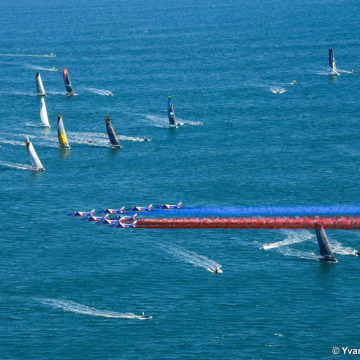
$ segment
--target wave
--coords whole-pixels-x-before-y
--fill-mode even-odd
[[[21,164],[15,163],[9,163],[1,161],[0,160],[0,165],[1,167],[17,169],[22,170],[28,170],[32,171],[34,170],[32,166],[30,165]]]
[[[266,250],[283,246],[287,246],[293,244],[298,243],[309,240],[315,236],[310,232],[306,230],[301,230],[296,232],[294,231],[287,231],[287,238],[281,241],[280,241],[273,243],[269,243],[262,245],[262,249]]]
[[[273,94],[281,94],[287,91],[286,90],[285,88],[277,87],[271,87],[270,90]]]
[[[195,266],[201,267],[211,272],[216,272],[214,271],[218,268],[222,266],[215,261],[208,258],[206,256],[200,255],[194,252],[187,250],[186,249],[176,245],[166,244],[159,244],[160,248],[169,254],[173,255],[176,258],[183,261],[191,264]]]
[[[70,301],[55,299],[40,299],[41,303],[45,305],[48,305],[54,308],[61,309],[65,311],[81,314],[100,317],[111,318],[139,319],[142,317],[131,313],[120,313],[112,311],[100,310],[83,305]]]

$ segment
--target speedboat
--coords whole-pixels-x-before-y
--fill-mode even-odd
[[[140,316],[141,321],[142,320],[148,320],[152,319],[152,316],[151,316],[147,314],[142,313],[142,316]]]
[[[220,274],[218,273],[223,273],[223,271],[221,269],[222,266],[219,266],[219,267],[215,269],[215,273]]]

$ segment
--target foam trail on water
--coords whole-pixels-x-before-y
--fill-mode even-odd
[[[144,138],[134,137],[125,136],[121,135],[119,135],[117,136],[119,140],[132,141],[143,142],[144,140]]]
[[[67,132],[67,135],[70,143],[85,144],[89,145],[98,146],[109,147],[109,140],[106,134],[104,133],[97,133],[85,132],[79,133],[81,132]]]
[[[0,56],[18,57],[55,57],[57,56],[52,54],[48,55],[44,55],[28,54],[0,54]]]
[[[154,126],[161,128],[168,128],[169,126],[169,122],[168,118],[166,118],[158,116],[149,115],[145,115],[145,118],[154,124]]]
[[[215,272],[216,268],[222,267],[217,262],[206,257],[198,254],[176,245],[166,244],[159,244],[160,248],[169,254],[173,255],[176,258],[183,261],[191,264],[195,266],[201,267],[211,272]]]
[[[294,249],[286,248],[284,248],[279,251],[282,255],[287,256],[297,257],[297,258],[309,260],[314,260],[318,261],[318,255],[312,252],[307,252]]]
[[[339,242],[335,240],[329,240],[331,247],[334,253],[342,255],[354,255],[356,254],[356,250],[350,247],[346,247],[344,246]]]
[[[0,142],[0,143],[13,145],[20,146],[26,146],[26,143],[24,142],[22,142],[14,140],[1,139]]]
[[[0,162],[0,166],[7,168],[10,168],[24,170],[30,170],[30,171],[34,170],[31,165],[20,164],[16,163],[9,163],[1,161]]]
[[[26,64],[25,67],[31,69],[42,71],[58,71],[58,69],[52,68],[46,68],[34,65]]]
[[[304,231],[296,231],[298,232],[292,231],[286,231],[287,235],[288,234],[286,239],[273,243],[264,244],[262,248],[262,249],[266,250],[283,246],[285,246],[306,241],[314,237],[314,234],[306,230],[302,230]]]
[[[104,89],[89,88],[85,88],[83,89],[91,92],[92,92],[92,93],[104,96],[109,96],[110,93],[111,95],[111,91]]]
[[[111,318],[139,319],[141,317],[132,313],[120,313],[112,311],[100,310],[83,305],[70,301],[55,299],[40,299],[41,303],[45,305],[48,305],[54,308],[61,309],[65,311],[81,314],[100,317]]]
[[[273,94],[279,93],[280,94],[285,92],[286,91],[285,88],[275,87],[271,87],[270,90]]]

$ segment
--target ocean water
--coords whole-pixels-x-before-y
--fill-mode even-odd
[[[360,181],[359,104],[359,75],[349,71],[359,68],[359,1],[234,1],[183,0],[179,2],[153,1],[80,0],[75,2],[20,0],[0,3],[1,36],[0,59],[2,79],[0,117],[0,197],[2,213],[0,268],[0,359],[331,359],[333,347],[359,348],[358,316],[360,265],[352,250],[360,247],[360,234],[355,231],[327,231],[338,261],[337,265],[320,263],[314,231],[142,229],[115,229],[66,216],[69,212],[128,206],[183,202],[184,207],[358,205]],[[40,101],[35,88],[35,71],[42,74],[51,129],[41,127]],[[24,137],[29,134],[46,172],[31,172]],[[58,149],[56,115],[61,114],[72,150]],[[104,115],[109,115],[123,148],[109,149]],[[172,95],[176,117],[185,124],[177,129],[168,129],[167,96]],[[66,66],[77,96],[66,97],[61,71]],[[333,47],[340,77],[329,76],[328,49]],[[224,273],[217,275],[209,271],[221,263]],[[142,311],[153,316],[151,321],[139,320]],[[110,90],[114,97],[103,96]],[[151,142],[141,141],[145,135]]]

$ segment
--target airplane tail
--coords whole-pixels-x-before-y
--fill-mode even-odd
[[[109,214],[106,214],[104,217],[105,221],[106,219],[107,221]]]
[[[182,203],[183,202],[179,202],[177,205],[177,209],[178,207],[180,210]]]
[[[151,211],[153,204],[152,204],[148,206],[147,210],[150,211]]]
[[[95,209],[94,209],[89,213],[92,215],[94,215]]]
[[[137,213],[135,213],[132,218],[134,220],[136,220],[137,216]]]
[[[137,221],[134,221],[131,225],[132,227],[136,227],[136,225]]]
[[[124,211],[124,207],[125,209],[124,205],[120,210],[121,213],[125,212]]]

